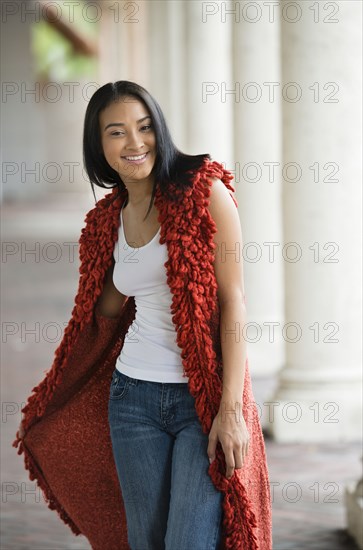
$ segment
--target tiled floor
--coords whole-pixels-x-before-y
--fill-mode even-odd
[[[346,522],[344,503],[344,488],[347,481],[358,478],[361,471],[360,457],[362,453],[361,444],[278,444],[266,439],[266,445],[273,501],[273,550],[303,550],[307,549],[322,550],[331,550],[356,549],[354,542],[345,531]]]
[[[2,424],[1,450],[2,480],[2,497],[1,548],[5,550],[86,550],[91,547],[83,536],[75,537],[54,512],[49,510],[35,484],[29,480],[23,465],[23,456],[19,457],[11,445],[19,422],[22,403],[50,366],[64,326],[69,319],[78,282],[78,247],[73,257],[69,243],[78,241],[78,227],[83,225],[82,213],[73,208],[71,222],[62,221],[66,208],[43,205],[42,211],[35,215],[26,208],[8,210],[4,218],[10,221],[5,229],[6,255],[3,259],[2,336],[3,348],[1,374]],[[344,486],[347,481],[358,479],[361,473],[361,443],[319,444],[278,444],[265,438],[273,501],[273,528],[274,550],[340,550],[357,548],[345,532]],[[58,216],[57,227],[68,226],[61,239],[57,237],[57,230],[44,236],[42,228],[52,224],[53,216]],[[38,214],[43,216],[42,224],[37,221],[36,232],[32,231],[31,220],[36,221]],[[256,400],[261,382],[255,380]],[[34,254],[25,253],[31,249],[35,250]],[[29,228],[23,220],[28,220]]]

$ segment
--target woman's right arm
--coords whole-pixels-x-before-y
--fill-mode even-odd
[[[105,276],[105,281],[102,293],[99,297],[96,303],[95,310],[96,312],[105,317],[114,318],[119,316],[124,305],[128,297],[119,292],[115,286],[113,282],[113,273],[115,261],[113,259],[112,263]]]

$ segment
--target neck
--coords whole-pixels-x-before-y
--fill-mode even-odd
[[[137,180],[125,182],[124,183],[127,190],[127,205],[130,205],[134,207],[142,206],[145,202],[149,202],[151,198],[154,181],[148,178],[144,180]]]

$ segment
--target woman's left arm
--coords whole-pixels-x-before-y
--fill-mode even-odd
[[[243,328],[246,321],[246,311],[244,293],[243,260],[242,251],[243,247],[241,226],[238,212],[229,191],[220,179],[214,179],[211,188],[209,211],[216,225],[217,231],[214,236],[216,247],[214,266],[218,289],[217,293],[221,311],[220,324],[220,332],[223,363],[223,385],[221,401],[218,413],[213,422],[209,436],[208,455],[211,461],[215,458],[215,449],[219,439],[224,452],[227,466],[226,477],[230,478],[233,474],[235,469],[242,467],[244,458],[247,454],[249,436],[242,412],[242,400],[246,362],[247,356],[246,343],[243,337]]]

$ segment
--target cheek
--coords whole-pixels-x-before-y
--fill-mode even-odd
[[[119,152],[117,148],[116,143],[115,141],[107,141],[103,143],[103,147],[104,155],[105,157],[108,162],[115,158],[116,156],[119,157]]]

